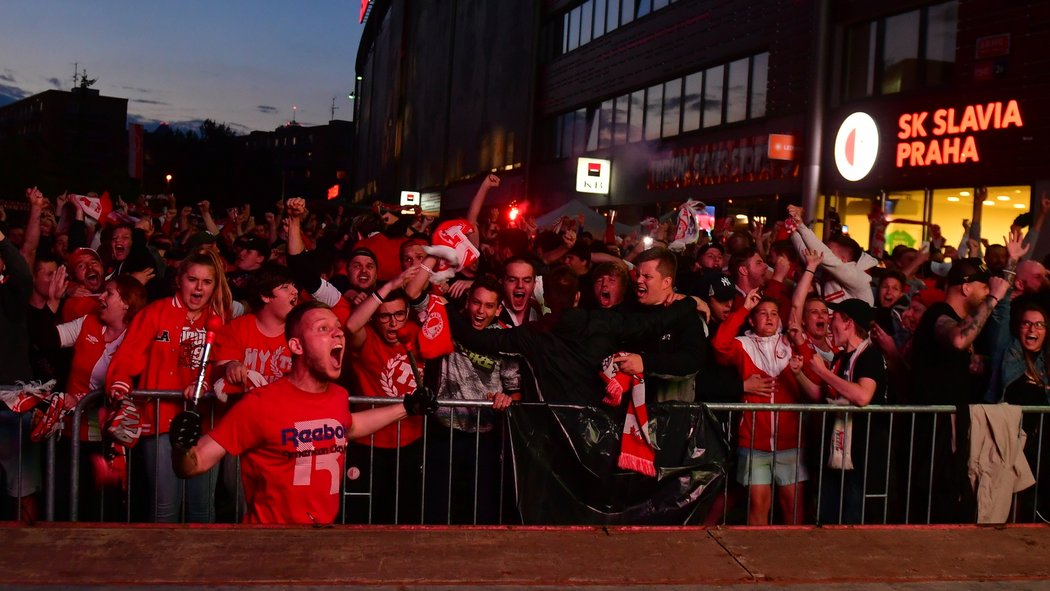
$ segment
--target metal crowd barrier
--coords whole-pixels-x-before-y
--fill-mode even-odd
[[[705,405],[721,422],[731,453],[726,476],[727,485],[705,520],[706,525],[748,523],[753,495],[737,479],[740,462],[746,462],[745,472],[758,461],[754,431],[740,451],[735,433],[740,421],[749,417],[753,423],[760,413],[776,413],[773,440],[786,420],[798,431],[794,447],[772,450],[770,462],[776,467],[778,455],[789,458],[782,480],[799,481],[806,470],[810,472],[801,501],[786,507],[776,499],[792,483],[771,482],[768,523],[851,523],[908,524],[937,522],[943,499],[937,493],[946,462],[939,447],[953,428],[956,406],[851,406],[714,403]],[[418,446],[386,450],[349,442],[342,482],[341,523],[490,523],[479,516],[482,477],[480,462],[484,446],[494,446],[481,432],[466,434],[448,429],[448,462],[435,467],[428,446],[439,444],[432,419],[426,420]],[[83,398],[71,418],[71,432],[47,440],[43,465],[43,520],[56,520],[57,458],[60,446],[68,446],[68,513],[61,517],[75,522],[81,519],[85,491],[80,483],[88,467],[79,433],[86,411],[97,409],[103,399],[98,392]],[[1050,481],[1043,478],[1043,447],[1050,443],[1042,432],[1049,407],[1022,407],[1025,424],[1038,432],[1028,458],[1037,483],[1027,491],[1014,494],[1010,522],[1045,521],[1038,502],[1050,492]],[[829,423],[837,417],[868,418],[866,430],[853,432],[852,456],[864,467],[851,474],[827,467]],[[502,431],[495,448],[498,487],[494,493],[496,524],[513,520],[513,498],[507,484],[506,420],[502,419]],[[120,493],[121,516],[104,512],[110,491],[103,491],[94,500],[100,503],[99,520],[137,521],[142,519],[133,508],[141,503],[140,483],[144,479],[128,461],[127,490]],[[465,516],[455,508],[453,471],[456,465],[453,436],[473,447],[474,463],[466,482],[473,495]],[[427,470],[442,470],[449,474],[446,489],[440,492],[446,510],[436,518],[427,503],[438,493],[427,489]],[[474,410],[477,424],[490,401],[439,401],[439,406]],[[180,391],[139,391],[131,393],[137,398],[183,399]],[[349,397],[355,407],[402,403],[400,399]],[[24,465],[21,452],[15,464],[15,477],[21,483],[23,471],[42,468]],[[392,489],[392,512],[377,516],[376,505],[389,503]],[[243,497],[236,496],[234,521],[243,516]],[[25,442],[24,421],[18,421],[18,439]],[[419,476],[402,468],[419,465]],[[388,479],[376,477],[382,463]],[[860,501],[859,513],[848,504]],[[395,426],[400,440],[402,423]],[[22,517],[16,501],[16,519]],[[878,420],[878,434],[872,426]]]

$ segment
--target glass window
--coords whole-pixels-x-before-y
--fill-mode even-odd
[[[682,90],[682,79],[675,79],[664,84],[663,99],[664,103],[662,128],[661,137],[670,137],[680,133],[680,121]]]
[[[652,9],[654,11],[664,8],[669,5],[669,0],[653,0],[653,4]]]
[[[956,36],[958,20],[958,3],[954,1],[933,6],[928,9],[927,28],[927,41],[925,55],[925,84],[930,85],[937,85],[950,80],[954,67],[956,51]]]
[[[600,132],[600,109],[596,108],[591,108],[586,110],[587,134],[586,151],[595,151],[598,147],[599,138]]]
[[[592,38],[593,10],[593,1],[587,1],[580,8],[582,9],[581,20],[580,46],[584,45],[590,42]]]
[[[635,0],[621,0],[621,25],[627,24],[634,19],[635,9]]]
[[[981,215],[981,237],[988,240],[992,244],[1002,244],[1004,236],[1009,236],[1010,229],[1014,219],[1019,215],[1030,211],[1031,195],[1031,190],[1029,186],[1000,186],[998,187],[988,187],[982,196]]]
[[[615,145],[621,145],[627,143],[628,129],[628,120],[630,100],[630,95],[625,95],[615,99],[615,116],[614,135],[613,140]]]
[[[652,9],[652,0],[637,0],[637,5],[636,18],[640,18],[650,13]]]
[[[628,135],[628,142],[634,142],[641,141],[643,137],[643,119],[645,115],[645,90],[641,90],[631,93],[629,122]]]
[[[769,52],[755,55],[752,61],[752,72],[750,88],[750,109],[749,118],[756,118],[765,116],[766,110],[768,75],[768,66]]]
[[[746,118],[747,108],[749,65],[749,59],[737,60],[729,64],[728,89],[726,107],[726,122],[732,122],[742,121]]]
[[[570,18],[570,13],[566,12],[563,16],[562,21],[562,45],[561,54],[568,52],[569,44]]]
[[[592,38],[596,39],[601,36],[606,32],[606,0],[595,0],[594,5],[594,21]]]
[[[974,206],[973,190],[969,188],[960,188],[956,189],[933,190],[933,200],[931,212],[931,220],[940,226],[942,235],[946,238],[946,246],[959,247],[963,234],[962,222],[973,218]]]
[[[560,157],[565,158],[571,157],[573,153],[574,137],[573,128],[575,120],[575,116],[572,112],[561,115],[561,142]]]
[[[875,90],[873,85],[875,64],[877,31],[876,23],[870,22],[850,29],[847,35],[846,60],[846,98],[851,99],[871,96]]]
[[[889,254],[896,246],[901,245],[917,249],[922,245],[924,227],[917,223],[894,223],[895,219],[904,222],[922,222],[924,214],[924,191],[917,190],[887,193],[885,212],[889,222],[885,230],[885,240],[884,251]]]
[[[883,50],[881,92],[887,94],[915,89],[917,81],[919,33],[920,14],[918,10],[886,18],[883,39],[884,46]]]
[[[661,115],[663,103],[663,84],[658,84],[648,88],[646,105],[644,138],[647,140],[652,140],[660,137],[661,129]]]
[[[619,26],[620,0],[608,0],[606,26],[606,31],[610,32],[614,30]]]
[[[613,125],[614,121],[613,104],[614,100],[610,99],[602,103],[600,108],[599,115],[600,121],[598,139],[598,148],[606,148],[612,145]]]
[[[870,242],[870,222],[868,218],[871,209],[872,197],[865,197],[843,196],[838,201],[840,206],[837,210],[840,215],[843,232],[858,242],[862,248],[868,249]]]
[[[587,111],[586,107],[575,111],[575,120],[573,125],[574,129],[573,156],[581,154],[585,151],[588,142]]]
[[[702,96],[703,72],[688,75],[685,79],[683,100],[682,107],[682,131],[687,132],[699,129],[701,118]]]
[[[577,48],[580,44],[580,38],[579,34],[580,30],[580,23],[581,7],[577,7],[570,12],[568,52]]]
[[[561,158],[562,140],[562,134],[561,117],[559,116],[552,119],[550,134],[551,143],[549,153],[555,158]]]
[[[723,89],[724,65],[706,69],[705,76],[704,105],[703,126],[708,127],[722,124]]]

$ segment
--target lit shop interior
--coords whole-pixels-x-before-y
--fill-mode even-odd
[[[1016,217],[1030,211],[1031,186],[1019,185],[900,191],[896,191],[873,195],[819,195],[816,209],[822,213],[813,230],[822,236],[824,218],[831,207],[838,212],[843,225],[843,229],[865,249],[869,248],[871,227],[869,219],[873,204],[883,198],[887,221],[885,250],[889,252],[899,244],[919,248],[930,236],[929,228],[933,224],[939,225],[947,245],[958,247],[964,234],[964,223],[978,222],[981,238],[991,244],[1003,244]]]

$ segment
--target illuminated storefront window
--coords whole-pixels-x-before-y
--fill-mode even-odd
[[[974,204],[973,189],[960,188],[956,189],[942,189],[933,191],[932,214],[930,222],[940,225],[942,234],[946,240],[946,245],[958,247],[963,235],[963,221],[971,221],[974,215],[973,202]]]
[[[1016,218],[1030,211],[1031,187],[1022,185],[989,187],[985,189],[969,188],[936,189],[931,192],[931,203],[927,207],[925,190],[894,191],[886,194],[884,211],[889,222],[886,229],[885,252],[891,252],[898,244],[919,249],[929,236],[927,229],[930,224],[939,224],[947,246],[958,248],[962,242],[964,220],[970,224],[975,218],[975,199],[979,216],[980,238],[990,244],[1002,244]],[[814,218],[813,230],[819,236],[823,236],[827,203],[837,211],[846,232],[867,250],[870,246],[870,222],[868,218],[872,205],[879,197],[854,195],[818,195],[817,211],[810,217]]]
[[[1001,186],[997,187],[988,187],[982,199],[981,216],[981,236],[986,239],[992,244],[1002,244],[1004,237],[1008,236],[1011,225],[1017,216],[1030,211],[1031,195],[1031,190],[1029,186]]]
[[[887,194],[886,199],[885,213],[889,222],[885,231],[886,239],[884,250],[890,253],[895,246],[902,245],[912,248],[919,248],[924,239],[924,191],[901,191]]]

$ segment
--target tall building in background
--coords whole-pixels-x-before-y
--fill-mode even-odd
[[[595,209],[615,208],[624,222],[667,210],[689,198],[700,199],[739,224],[782,218],[785,204],[810,202],[819,221],[835,210],[850,234],[866,247],[871,242],[868,214],[880,210],[890,217],[885,246],[921,244],[935,218],[949,242],[961,239],[963,220],[981,221],[982,235],[993,242],[1049,188],[1044,158],[1050,148],[1050,73],[1041,49],[1050,44],[1050,10],[1046,1],[992,2],[987,0],[909,1],[754,0],[746,3],[705,0],[545,0],[538,2],[492,2],[469,0],[417,4],[399,0],[375,0],[369,13],[357,60],[355,198],[391,200],[406,189],[441,198],[446,212],[465,208],[481,176],[495,169],[508,180],[493,197],[496,203],[527,200],[542,212],[575,200]],[[609,180],[595,183],[592,176],[603,170]],[[816,187],[806,200],[803,186]]]
[[[333,120],[326,125],[304,126],[294,123],[286,124],[270,132],[252,132],[243,140],[247,150],[247,161],[255,163],[255,170],[266,170],[257,175],[266,175],[268,179],[266,193],[272,196],[279,188],[281,198],[304,197],[311,199],[324,199],[332,186],[338,186],[340,196],[346,195],[349,190],[349,171],[352,164],[351,154],[353,135],[352,125],[349,121]]]
[[[25,187],[39,186],[49,194],[66,190],[94,190],[105,182],[118,179],[122,182],[128,179],[127,128],[127,99],[102,96],[96,89],[79,87],[69,91],[49,90],[0,108],[0,194],[20,196]]]

